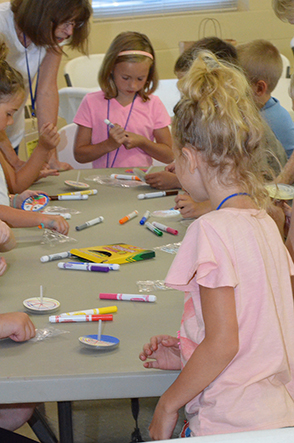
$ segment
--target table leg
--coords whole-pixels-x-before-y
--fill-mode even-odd
[[[62,402],[58,402],[58,407],[59,429],[59,433],[60,443],[72,443],[74,442],[73,437],[73,432],[72,413],[71,402],[69,401],[64,401]]]

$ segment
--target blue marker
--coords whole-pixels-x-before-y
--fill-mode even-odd
[[[150,211],[147,210],[142,218],[139,223],[142,225],[144,225],[146,221],[147,221],[151,214]]]

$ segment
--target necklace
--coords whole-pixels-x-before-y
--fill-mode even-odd
[[[127,118],[124,128],[125,131],[126,129],[128,124],[133,108],[137,94],[136,92],[132,101],[131,105]],[[113,168],[113,166],[116,160],[119,150],[119,148],[117,148],[116,151],[114,158],[111,164],[110,168]],[[110,99],[108,99],[107,110],[107,118],[109,121],[110,113]],[[107,153],[107,158],[106,167],[109,168],[109,159],[110,155],[111,154]],[[109,138],[109,127],[107,124],[107,135]]]
[[[36,83],[35,88],[35,93],[33,93],[32,79],[31,78],[29,64],[27,48],[26,41],[26,37],[24,33],[23,34],[24,43],[25,49],[25,54],[27,71],[29,84],[29,88],[31,100],[32,110],[32,117],[36,117],[35,106],[36,99],[37,95],[38,81],[39,81],[40,63],[41,52],[39,49],[39,55],[38,66]]]
[[[216,209],[217,210],[219,210],[222,206],[227,200],[236,196],[242,195],[246,195],[249,196],[251,195],[245,192],[241,193],[241,192],[239,193],[235,193],[230,195],[223,199]]]

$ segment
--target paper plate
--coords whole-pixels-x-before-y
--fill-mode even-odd
[[[77,189],[87,189],[91,186],[89,184],[72,180],[66,180],[64,183],[68,186]]]
[[[266,188],[268,192],[270,197],[275,199],[282,200],[292,200],[294,197],[294,187],[289,185],[284,184],[280,184],[274,185],[276,184],[271,184],[266,186]]]
[[[22,205],[21,206],[22,209],[28,211],[39,211],[43,209],[49,202],[49,198],[47,195],[43,194],[39,194],[39,195],[29,197],[23,201]]]
[[[56,310],[60,306],[60,302],[56,300],[51,298],[43,297],[43,302],[41,305],[40,298],[41,297],[32,297],[34,298],[30,298],[23,301],[23,304],[28,310],[41,313],[46,313],[50,311]]]
[[[96,334],[92,334],[94,335],[90,335],[79,337],[79,339],[80,343],[86,346],[95,350],[104,351],[111,350],[115,348],[119,345],[119,339],[115,337],[106,335],[101,335],[101,339],[102,340],[98,341],[98,335]]]

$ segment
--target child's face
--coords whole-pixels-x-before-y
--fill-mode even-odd
[[[115,65],[113,72],[113,76],[115,84],[118,90],[118,98],[128,99],[132,100],[135,94],[141,90],[144,87],[148,77],[151,61],[152,60],[147,59],[142,62],[122,62]]]
[[[24,98],[24,93],[25,92],[21,91],[8,98],[7,96],[7,101],[4,101],[0,102],[0,131],[4,130],[8,126],[12,125],[14,121],[13,116],[15,113],[19,108],[23,102]]]

